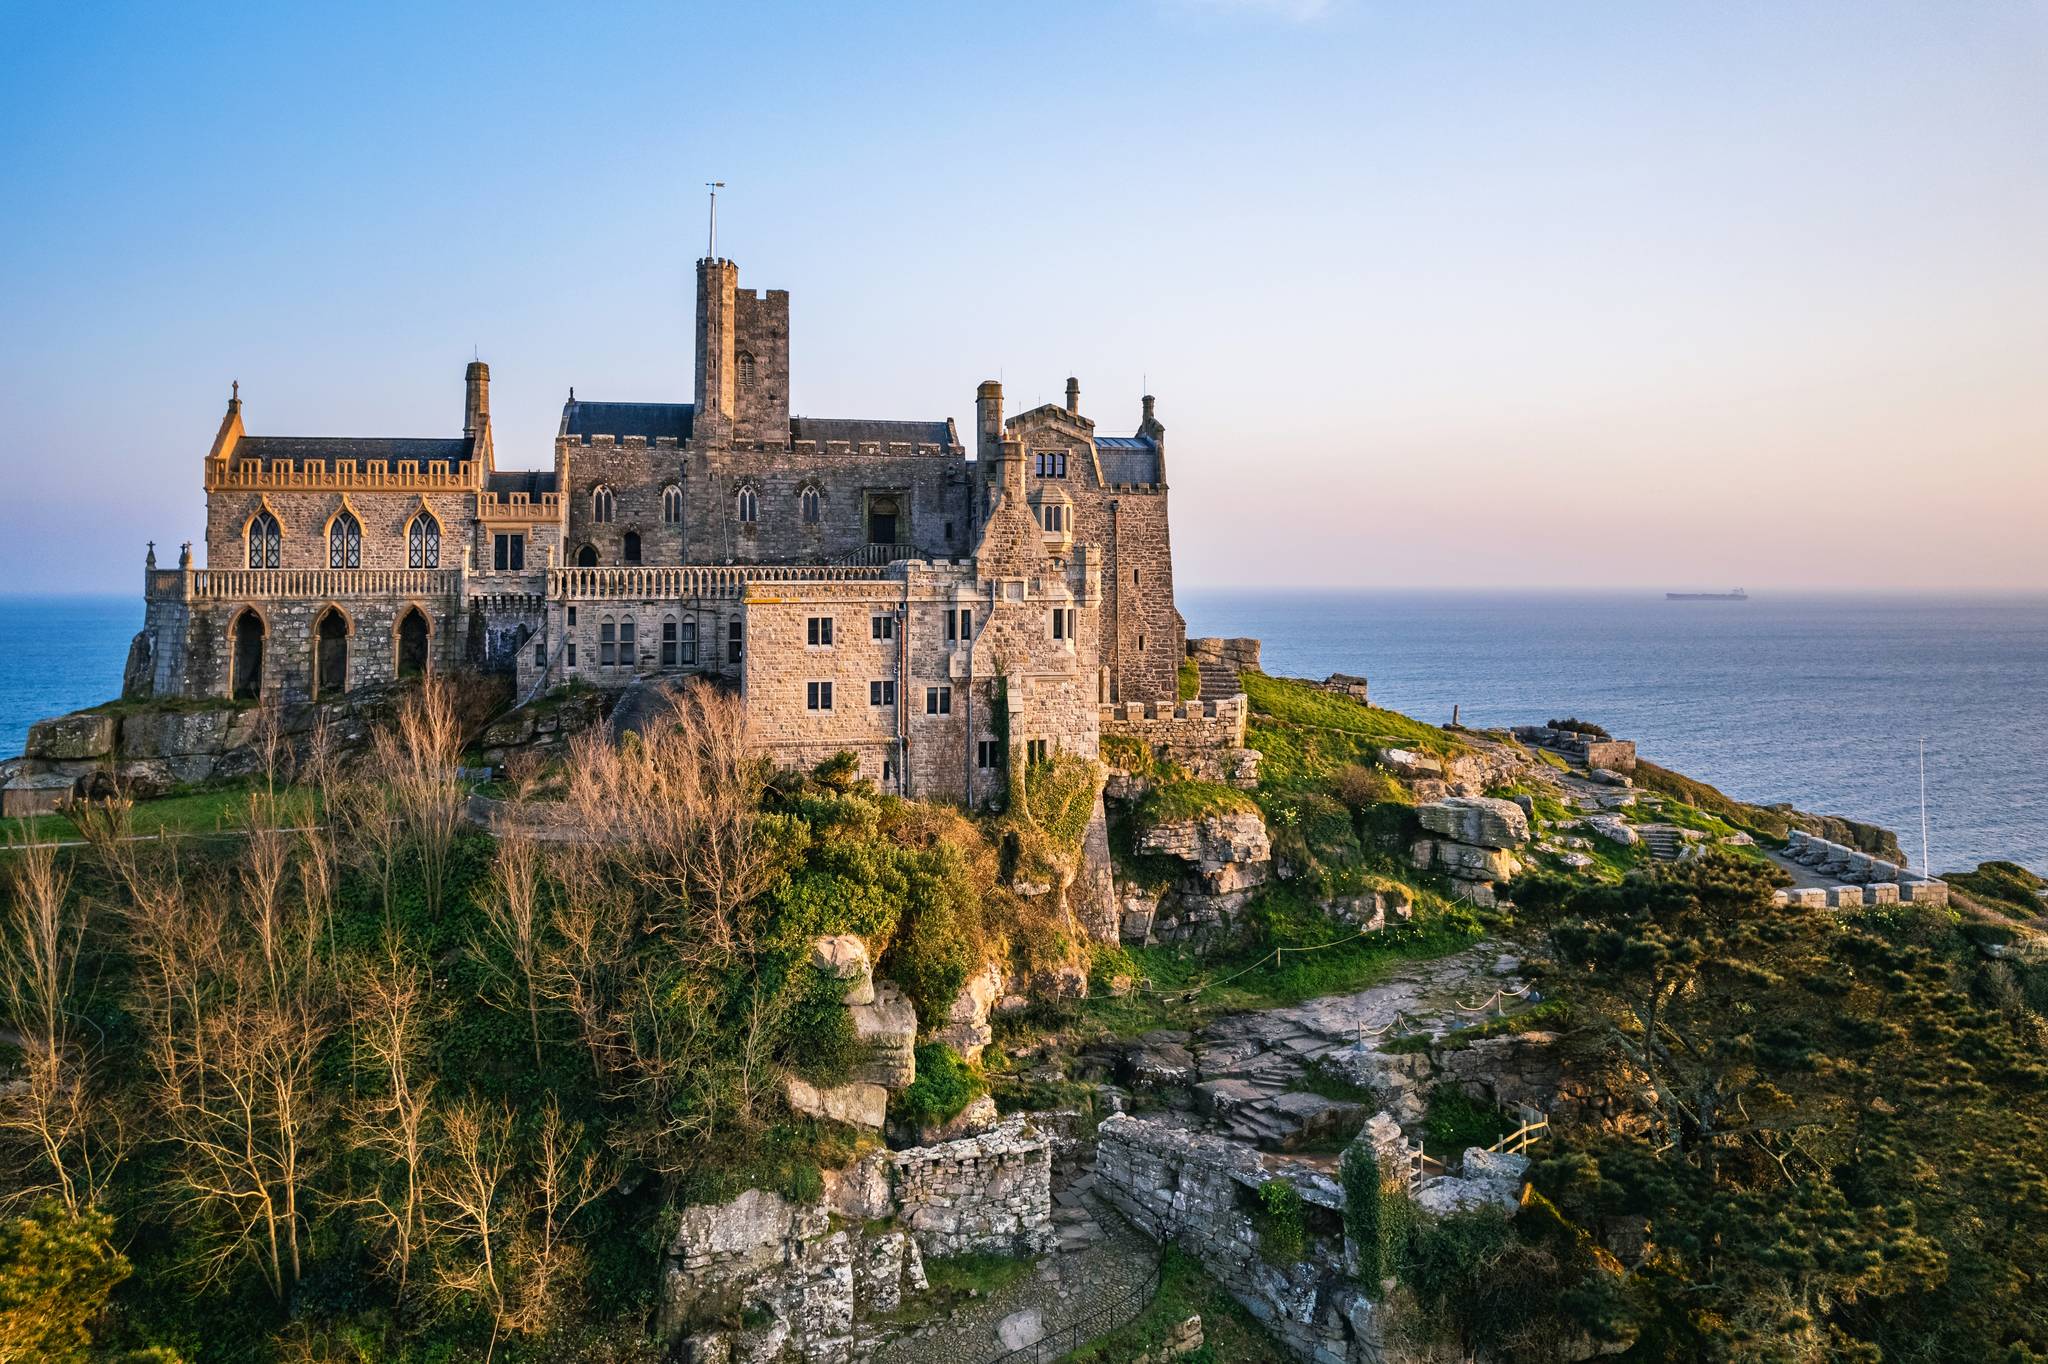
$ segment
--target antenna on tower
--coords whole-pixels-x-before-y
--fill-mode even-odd
[[[716,259],[716,195],[718,189],[725,187],[725,182],[705,182],[710,192],[709,215],[709,227],[707,249],[707,257]]]

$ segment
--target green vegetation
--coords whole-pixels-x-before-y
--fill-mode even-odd
[[[1198,1352],[1181,1357],[1185,1364],[1271,1364],[1285,1355],[1249,1312],[1207,1274],[1197,1259],[1171,1244],[1164,1249],[1159,1289],[1150,1305],[1128,1325],[1068,1355],[1066,1364],[1122,1364],[1164,1344],[1172,1330],[1192,1316],[1201,1317],[1204,1344]]]
[[[2048,885],[2048,880],[2017,864],[2007,861],[1988,861],[1972,872],[1946,875],[1948,883],[1987,907],[2025,922],[2033,922],[2048,913],[2048,900],[2043,899],[2042,892]]]
[[[1407,1238],[1418,1217],[1409,1198],[1404,1171],[1383,1171],[1371,1146],[1361,1141],[1346,1147],[1339,1164],[1339,1181],[1345,1195],[1344,1226],[1357,1255],[1357,1275],[1360,1286],[1372,1297],[1379,1298],[1383,1281],[1394,1273]]]
[[[1184,658],[1179,665],[1177,675],[1177,694],[1179,700],[1193,700],[1200,697],[1200,680],[1198,666],[1192,658]]]
[[[1258,807],[1250,796],[1234,788],[1214,782],[1187,780],[1158,784],[1139,805],[1138,820],[1141,825],[1151,826],[1213,814],[1226,814],[1257,811]]]
[[[898,1116],[909,1123],[921,1127],[940,1125],[954,1118],[973,1100],[988,1089],[977,1070],[949,1046],[936,1041],[918,1045],[915,1052],[916,1075],[911,1085],[895,1098],[893,1106]]]
[[[1004,1256],[992,1254],[968,1254],[948,1257],[936,1257],[923,1261],[928,1284],[941,1295],[955,1299],[977,1294],[987,1296],[1016,1283],[1034,1270],[1038,1262],[1035,1257]]]
[[[154,1358],[160,1364],[175,1364],[175,1357],[165,1353],[111,1355],[94,1350],[94,1328],[106,1310],[111,1293],[130,1274],[130,1263],[112,1246],[113,1219],[103,1211],[69,1212],[57,1199],[45,1199],[24,1215],[0,1223],[0,1360],[60,1364],[93,1364],[97,1361],[127,1360],[139,1364]]]
[[[1350,735],[1370,740],[1375,747],[1393,746],[1451,757],[1466,751],[1467,746],[1450,733],[1390,710],[1369,705],[1300,680],[1273,677],[1247,669],[1242,677],[1253,715],[1283,725]]]
[[[1261,1256],[1270,1264],[1283,1267],[1299,1262],[1307,1253],[1306,1215],[1304,1201],[1295,1186],[1285,1178],[1275,1176],[1250,1193]]]
[[[127,826],[130,834],[144,837],[194,835],[239,830],[247,826],[250,797],[258,790],[249,780],[232,780],[176,789],[162,797],[136,804]],[[0,841],[75,840],[84,837],[78,822],[65,812],[31,818],[0,820]],[[291,788],[278,793],[278,817],[290,823],[307,823],[319,808],[317,791]]]
[[[1489,1147],[1521,1125],[1512,1116],[1495,1106],[1482,1103],[1449,1086],[1439,1086],[1430,1094],[1425,1125],[1425,1150],[1442,1160],[1454,1160],[1470,1147]]]

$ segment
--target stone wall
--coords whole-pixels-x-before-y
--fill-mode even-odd
[[[1852,848],[1795,829],[1788,831],[1784,856],[1840,884],[1834,887],[1776,892],[1782,904],[1797,895],[1797,902],[1842,907],[1901,902],[1942,905],[1948,904],[1948,883]]]
[[[1197,779],[1226,783],[1246,789],[1256,786],[1259,754],[1244,747],[1248,704],[1242,694],[1214,700],[1121,702],[1100,707],[1100,736],[1128,740],[1144,745],[1153,760],[1177,763]],[[1114,746],[1105,756],[1114,757]]]
[[[797,1359],[809,1364],[844,1364],[878,1345],[887,1327],[872,1319],[896,1310],[905,1295],[924,1288],[923,1258],[978,1253],[1025,1255],[1049,1251],[1055,1241],[1051,1211],[1051,1139],[1019,1115],[978,1136],[901,1151],[878,1151],[847,1170],[828,1173],[825,1202],[798,1206],[767,1190],[748,1190],[728,1203],[683,1208],[664,1263],[661,1333],[679,1346],[685,1359]],[[743,1313],[766,1318],[756,1327],[727,1326]]]
[[[1511,732],[1523,742],[1545,747],[1583,762],[1589,767],[1630,774],[1636,767],[1636,747],[1633,741],[1600,738],[1575,731],[1558,729],[1548,726],[1518,726]]]
[[[1357,1287],[1345,1265],[1340,1216],[1342,1193],[1328,1176],[1224,1138],[1190,1133],[1160,1122],[1117,1113],[1100,1125],[1095,1171],[1097,1192],[1147,1234],[1162,1242],[1171,1241],[1199,1259],[1206,1270],[1298,1358],[1326,1364],[1378,1364],[1383,1349],[1375,1306]],[[1257,1227],[1248,1209],[1250,1191],[1284,1173],[1310,1206],[1311,1232],[1308,1258],[1290,1265],[1271,1265],[1261,1254]]]

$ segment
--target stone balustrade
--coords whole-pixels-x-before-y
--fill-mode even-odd
[[[462,571],[454,569],[211,569],[153,570],[148,575],[148,594],[153,598],[200,600],[296,599],[314,601],[353,597],[405,598],[414,597],[453,597],[459,594]]]

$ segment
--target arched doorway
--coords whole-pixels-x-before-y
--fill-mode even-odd
[[[585,544],[576,551],[576,567],[597,567],[598,559],[597,551],[593,545]]]
[[[397,631],[397,674],[402,678],[420,675],[426,671],[430,636],[429,625],[422,611],[416,606],[408,609],[400,620]]]
[[[346,690],[349,624],[339,610],[330,607],[321,615],[315,629],[314,648],[314,695],[321,696],[340,694]]]
[[[245,609],[237,617],[231,630],[231,651],[230,680],[232,698],[238,700],[255,700],[261,696],[266,628],[264,622],[255,610]]]
[[[867,503],[868,540],[869,544],[888,545],[899,543],[899,500],[895,494],[870,494]]]

